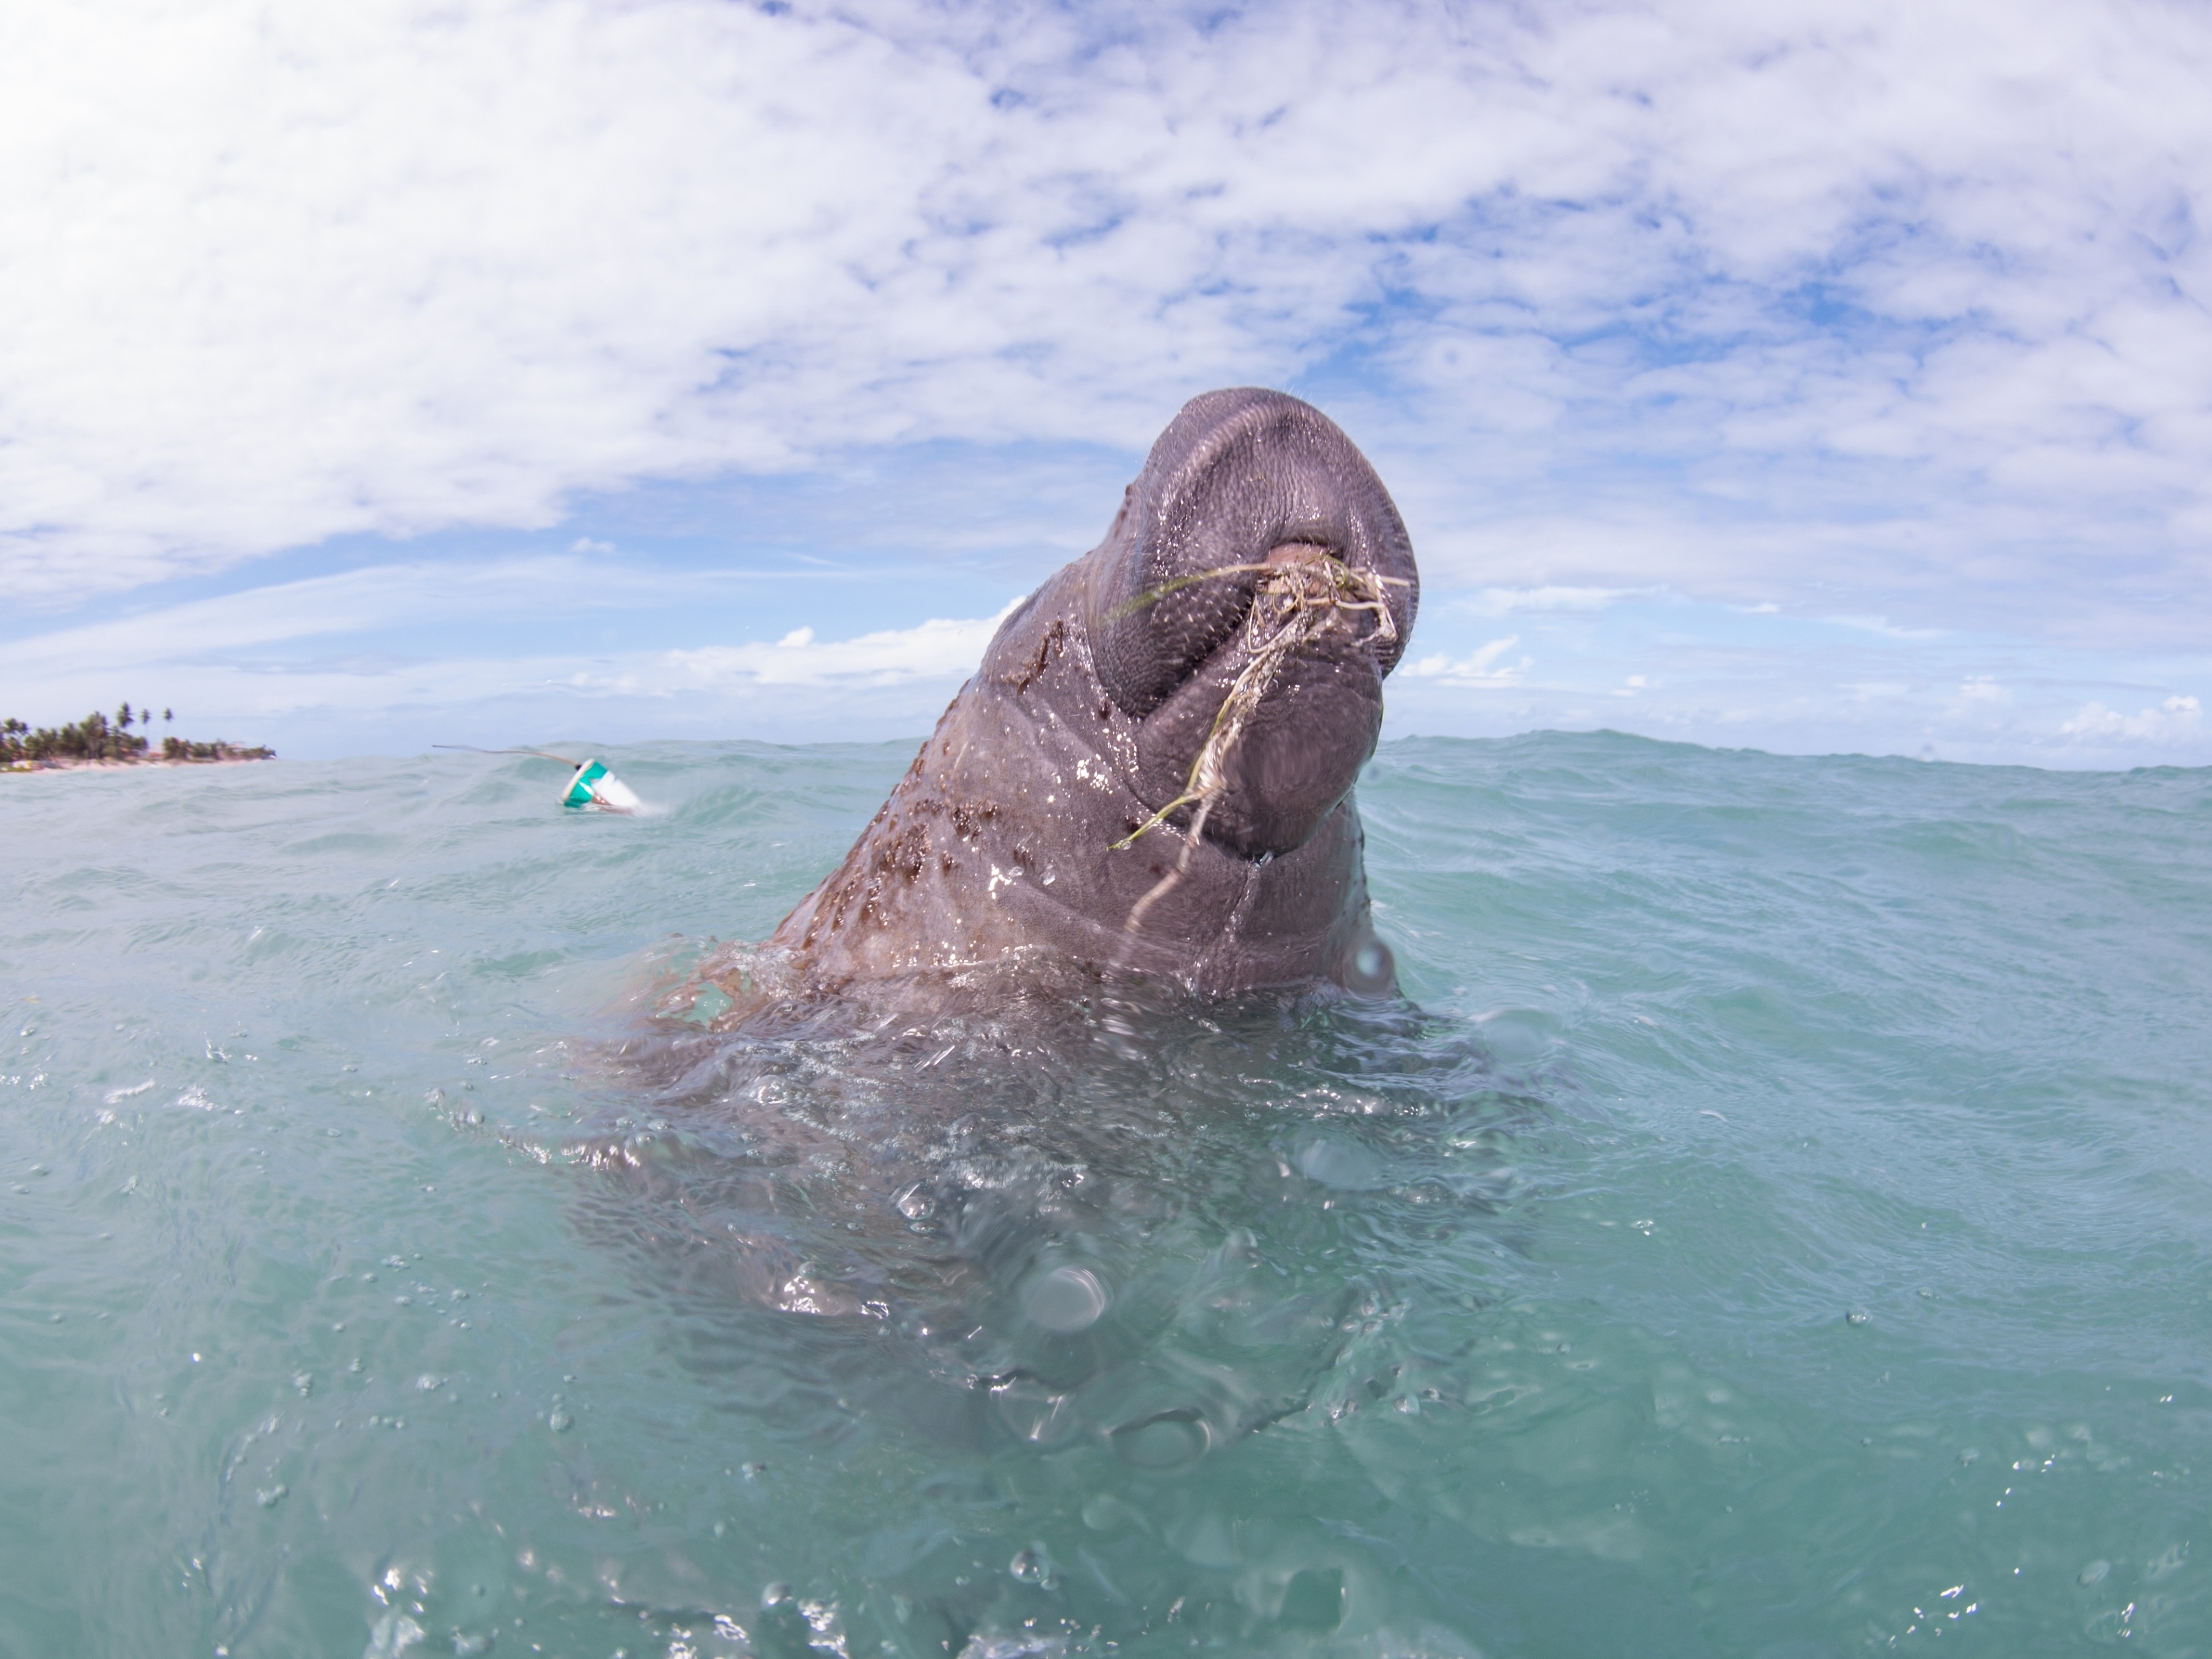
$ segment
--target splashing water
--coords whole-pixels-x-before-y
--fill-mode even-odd
[[[1017,963],[947,1015],[784,1000],[741,1024],[717,985],[824,868],[903,768],[903,748],[640,747],[616,757],[662,817],[562,816],[529,763],[452,759],[14,779],[1,797],[13,876],[0,1071],[0,1187],[9,1237],[0,1416],[16,1430],[0,1484],[0,1648],[27,1652],[828,1654],[1835,1652],[1935,1640],[2002,1653],[2111,1641],[2186,1653],[2212,1624],[2203,1551],[2212,1332],[2212,774],[2089,775],[1701,752],[1611,736],[1386,744],[1362,787],[1371,881],[1408,998],[1383,1006],[1317,995],[1211,1005]]]

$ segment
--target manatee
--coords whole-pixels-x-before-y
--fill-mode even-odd
[[[1158,441],[1100,545],[1062,568],[1009,615],[905,775],[840,865],[781,921],[769,942],[823,991],[849,991],[878,981],[952,976],[1040,950],[1095,973],[1164,979],[1209,996],[1331,981],[1362,995],[1394,988],[1394,964],[1371,926],[1353,783],[1378,740],[1383,681],[1406,649],[1419,601],[1418,573],[1402,519],[1370,465],[1338,427],[1312,406],[1279,392],[1246,388],[1211,392],[1186,404]]]

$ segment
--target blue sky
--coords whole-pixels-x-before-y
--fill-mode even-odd
[[[124,697],[175,706],[183,728],[325,756],[562,739],[890,738],[924,732],[1010,601],[1101,535],[1151,439],[1187,396],[1220,384],[1279,385],[1327,408],[1374,459],[1412,528],[1427,589],[1388,729],[1477,735],[1597,725],[1713,744],[2081,766],[2212,763],[2212,255],[2203,231],[2212,169],[2212,15],[2154,3],[1122,6],[358,3],[343,9],[121,3],[17,9],[0,28],[0,707],[46,722]]]

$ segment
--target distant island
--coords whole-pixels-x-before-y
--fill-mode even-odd
[[[157,750],[150,736],[132,732],[133,724],[149,732],[156,719],[150,709],[135,713],[126,701],[112,719],[97,710],[76,723],[55,728],[35,728],[12,716],[0,722],[0,771],[23,771],[142,764],[222,763],[275,758],[274,751],[264,746],[246,747],[222,741],[196,743],[172,735],[162,736]],[[173,712],[165,708],[161,717],[164,723],[173,721]]]

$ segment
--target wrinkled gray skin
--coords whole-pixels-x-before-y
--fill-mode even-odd
[[[838,868],[782,922],[771,939],[822,988],[960,970],[1039,945],[1094,970],[1165,976],[1208,995],[1333,980],[1362,994],[1393,988],[1393,966],[1370,925],[1360,824],[1351,790],[1379,734],[1382,682],[1407,644],[1418,599],[1418,574],[1401,519],[1371,467],[1333,422],[1309,405],[1277,392],[1235,388],[1194,398],[1159,438],[1102,545],[1061,569],[1007,619],[906,775]],[[1190,807],[1120,852],[1113,846],[1178,794],[1252,646],[1244,626],[1261,576],[1215,577],[1134,609],[1129,603],[1177,577],[1228,566],[1312,557],[1316,550],[1385,578],[1397,638],[1387,640],[1372,614],[1344,611],[1286,663],[1229,758],[1230,787],[1211,808],[1182,878],[1129,928],[1132,912],[1183,857]]]

